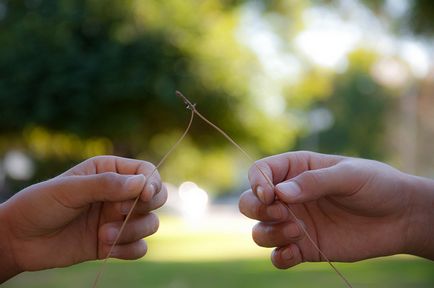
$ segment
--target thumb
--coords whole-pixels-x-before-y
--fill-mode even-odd
[[[336,165],[331,167],[306,171],[289,180],[276,185],[275,189],[277,197],[281,200],[287,203],[294,203],[292,204],[307,202],[316,200],[322,197],[333,195],[350,195],[352,191],[353,181],[348,176],[340,167]]]
[[[65,206],[72,208],[80,208],[95,202],[102,202],[106,201],[111,202],[123,201],[133,199],[139,195],[143,191],[146,180],[145,176],[143,174],[133,175],[123,175],[112,172],[108,172],[99,174],[80,176],[73,176],[59,177],[52,183],[50,191],[56,199]]]

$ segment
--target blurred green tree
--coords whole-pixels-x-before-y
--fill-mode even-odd
[[[385,108],[388,104],[387,91],[373,81],[368,72],[371,67],[349,64],[349,74],[337,75],[335,71],[323,71],[314,66],[294,51],[292,40],[304,28],[303,11],[311,5],[329,5],[336,1],[325,1],[169,0],[165,1],[151,0],[61,0],[57,1],[39,0],[14,1],[0,0],[0,130],[0,157],[13,147],[27,150],[38,165],[36,179],[44,179],[91,155],[108,153],[157,161],[179,135],[188,117],[181,101],[175,98],[174,91],[179,90],[196,102],[201,111],[239,141],[255,155],[273,154],[292,149],[301,130],[298,116],[313,108],[320,106],[326,107],[336,114],[335,126],[319,135],[319,149],[324,152],[349,153],[367,157],[376,157],[381,154],[381,134]],[[283,48],[299,59],[303,69],[299,79],[283,85],[286,98],[282,104],[284,113],[271,113],[262,107],[267,100],[267,90],[274,82],[261,91],[252,91],[252,83],[266,78],[257,57],[237,39],[243,4],[262,3],[263,13],[272,25],[275,36],[282,38]],[[180,153],[173,155],[161,170],[167,180],[175,182],[188,179],[219,190],[227,189],[237,182],[235,169],[241,167],[239,159],[225,140],[203,123],[196,122]],[[433,10],[429,1],[417,1],[410,5],[405,20],[398,18],[396,33],[409,30],[429,35]],[[367,5],[377,12],[382,13],[385,1],[375,5],[366,0]],[[370,88],[371,94],[366,94],[366,87]]]
[[[63,0],[56,1],[38,0],[22,1],[0,1],[3,12],[0,16],[0,148],[0,155],[15,147],[28,150],[38,164],[36,179],[45,179],[76,162],[94,154],[107,153],[130,157],[141,157],[155,162],[174,141],[186,122],[188,113],[180,100],[173,94],[177,88],[197,103],[200,110],[236,138],[247,143],[259,142],[251,146],[254,152],[284,147],[287,141],[267,141],[272,127],[280,125],[276,119],[268,119],[252,101],[248,94],[248,80],[255,67],[253,56],[237,42],[235,32],[238,20],[237,7],[242,1],[171,1]],[[219,177],[225,185],[233,184],[228,168],[237,160],[230,155],[222,152],[231,149],[222,138],[201,122],[193,126],[191,141],[186,142],[191,148],[183,164],[210,153],[209,164],[220,168],[209,174],[198,163],[180,173],[168,173],[168,179],[173,181],[188,177],[204,182],[211,179],[216,187]],[[167,171],[178,166],[180,157],[168,163]],[[255,122],[268,131],[259,134]],[[224,157],[216,157],[212,155],[228,155]],[[196,153],[194,149],[204,149]]]
[[[317,141],[319,151],[327,153],[342,154],[374,159],[380,160],[384,160],[387,155],[387,151],[384,144],[386,117],[387,107],[391,104],[393,99],[388,91],[372,79],[366,70],[352,66],[347,73],[337,76],[334,80],[334,86],[333,93],[325,100],[316,104],[330,110],[334,116],[334,123],[329,129],[319,132]]]

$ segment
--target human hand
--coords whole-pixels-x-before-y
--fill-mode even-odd
[[[53,179],[33,185],[21,191],[0,206],[1,236],[0,253],[4,257],[0,262],[5,269],[0,274],[0,282],[22,271],[29,271],[66,266],[88,260],[101,259],[106,257],[117,235],[125,217],[132,206],[135,198],[140,194],[140,199],[123,233],[110,256],[122,259],[134,259],[142,257],[146,253],[147,247],[143,238],[156,232],[159,223],[156,215],[149,212],[165,204],[167,197],[167,190],[162,184],[157,171],[150,176],[155,167],[148,162],[111,156],[98,156],[85,161]],[[146,176],[150,177],[145,186]]]
[[[266,158],[256,162],[263,172],[268,175],[276,187],[272,188],[254,164],[249,172],[249,178],[252,188],[241,196],[239,204],[240,211],[247,217],[261,221],[253,228],[253,239],[258,245],[266,247],[277,247],[273,252],[271,258],[274,265],[282,269],[291,267],[305,261],[325,261],[303,232],[299,225],[303,226],[316,244],[331,261],[355,261],[368,258],[399,253],[408,253],[434,259],[434,224],[434,181],[406,174],[380,162],[368,160],[306,152],[291,152]],[[287,204],[301,222],[297,223],[288,210]]]

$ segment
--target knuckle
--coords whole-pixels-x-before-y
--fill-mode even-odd
[[[342,161],[339,165],[340,169],[343,169],[341,170],[351,174],[352,173],[357,172],[360,162],[356,161]]]
[[[106,172],[101,174],[100,175],[99,183],[101,187],[102,188],[104,189],[108,192],[118,190],[122,188],[123,183],[121,180],[121,176],[114,172]]]
[[[103,183],[103,184],[108,185],[118,184],[119,181],[118,174],[117,174],[114,172],[106,172],[99,175],[101,175],[101,179]]]
[[[150,162],[146,161],[142,161],[141,165],[141,169],[140,169],[145,175],[149,175],[149,174],[156,169],[155,165]],[[158,171],[156,171],[155,170],[154,175],[159,176]]]
[[[302,181],[302,183],[297,183],[301,186],[306,183],[307,183],[314,186],[315,187],[321,183],[320,176],[320,175],[318,172],[310,170],[303,173],[303,177],[305,181]]]

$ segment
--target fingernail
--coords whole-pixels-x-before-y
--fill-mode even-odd
[[[135,175],[128,178],[125,184],[128,190],[128,191],[132,192],[141,190],[138,188],[142,188],[145,181],[145,176],[141,174],[137,175]]]
[[[149,195],[149,199],[153,199],[152,198],[155,194],[157,189],[156,188],[156,184],[154,183],[150,183],[152,184],[148,185],[146,190],[150,196]]]
[[[293,254],[291,248],[289,247],[285,249],[281,252],[282,259],[283,258],[285,260],[291,260],[293,258]]]
[[[281,193],[290,198],[294,198],[299,196],[301,194],[301,190],[299,186],[296,182],[292,181],[291,182],[281,183],[276,186],[276,187]]]
[[[110,244],[114,243],[118,235],[118,229],[114,228],[110,228],[107,232],[107,240]]]
[[[257,186],[256,191],[256,193],[260,201],[264,203],[266,202],[265,199],[265,193],[263,188],[261,187],[263,186]]]

